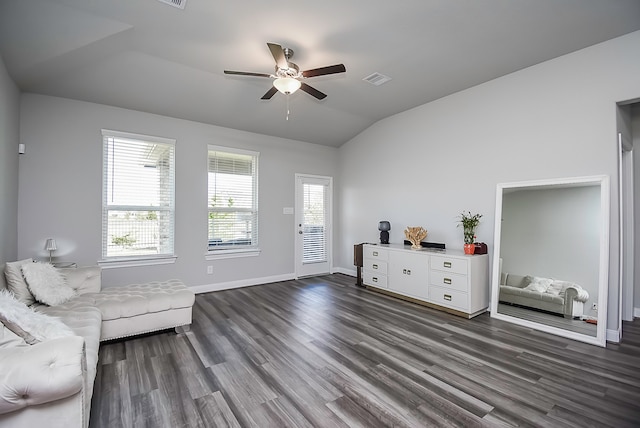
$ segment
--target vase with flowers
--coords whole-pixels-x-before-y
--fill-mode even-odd
[[[475,247],[475,240],[476,236],[475,233],[476,229],[479,224],[483,214],[473,214],[469,211],[461,213],[459,222],[458,226],[463,226],[464,242],[464,250],[465,254],[473,254]]]

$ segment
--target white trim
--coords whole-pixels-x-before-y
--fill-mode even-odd
[[[638,308],[634,308],[633,313],[634,318],[640,318],[640,308],[636,307]]]
[[[101,260],[97,261],[97,263],[101,268],[106,269],[128,267],[135,267],[156,265],[173,264],[176,262],[177,256],[158,256],[160,257],[137,258],[125,258]]]
[[[354,277],[354,278],[357,277],[357,271],[353,269],[350,269],[338,267],[332,270],[331,273],[338,273]]]
[[[259,256],[261,252],[261,248],[254,248],[250,249],[239,249],[217,250],[205,253],[205,260],[209,261],[235,258]]]
[[[606,341],[608,342],[619,343],[621,335],[620,334],[620,330],[616,330],[608,329],[606,331]]]
[[[198,294],[245,287],[284,281],[293,280],[295,277],[294,273],[288,273],[290,274],[285,274],[266,277],[232,281],[213,284],[206,284],[197,286],[189,287],[194,293]]]
[[[169,138],[156,136],[145,135],[119,131],[105,129],[101,129],[102,136],[122,138],[147,142],[155,142],[167,144],[171,144],[175,145],[177,140]]]
[[[259,157],[260,152],[253,151],[235,148],[223,146],[213,145],[208,145],[208,151],[213,151],[227,153],[241,154],[250,156]]]

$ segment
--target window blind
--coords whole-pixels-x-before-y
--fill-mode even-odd
[[[303,195],[304,199],[303,204],[303,220],[304,224],[303,235],[303,263],[319,263],[327,261],[326,240],[326,215],[327,197],[326,186],[317,184],[312,184],[304,183],[303,188]]]
[[[258,243],[257,173],[258,163],[258,153],[213,146],[209,146],[208,158],[208,249],[212,251],[226,249],[256,248]]]
[[[103,189],[102,248],[103,258],[137,258],[143,256],[174,255],[175,181],[175,140],[111,131],[103,130]]]

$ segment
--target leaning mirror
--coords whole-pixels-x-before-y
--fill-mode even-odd
[[[491,310],[492,317],[550,333],[601,346],[606,346],[606,318],[608,283],[609,181],[607,176],[596,176],[499,184],[497,188]]]

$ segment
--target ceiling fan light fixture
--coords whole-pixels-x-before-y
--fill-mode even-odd
[[[301,82],[295,78],[287,77],[281,77],[273,80],[273,86],[280,92],[284,94],[292,94],[296,91],[301,87]]]

